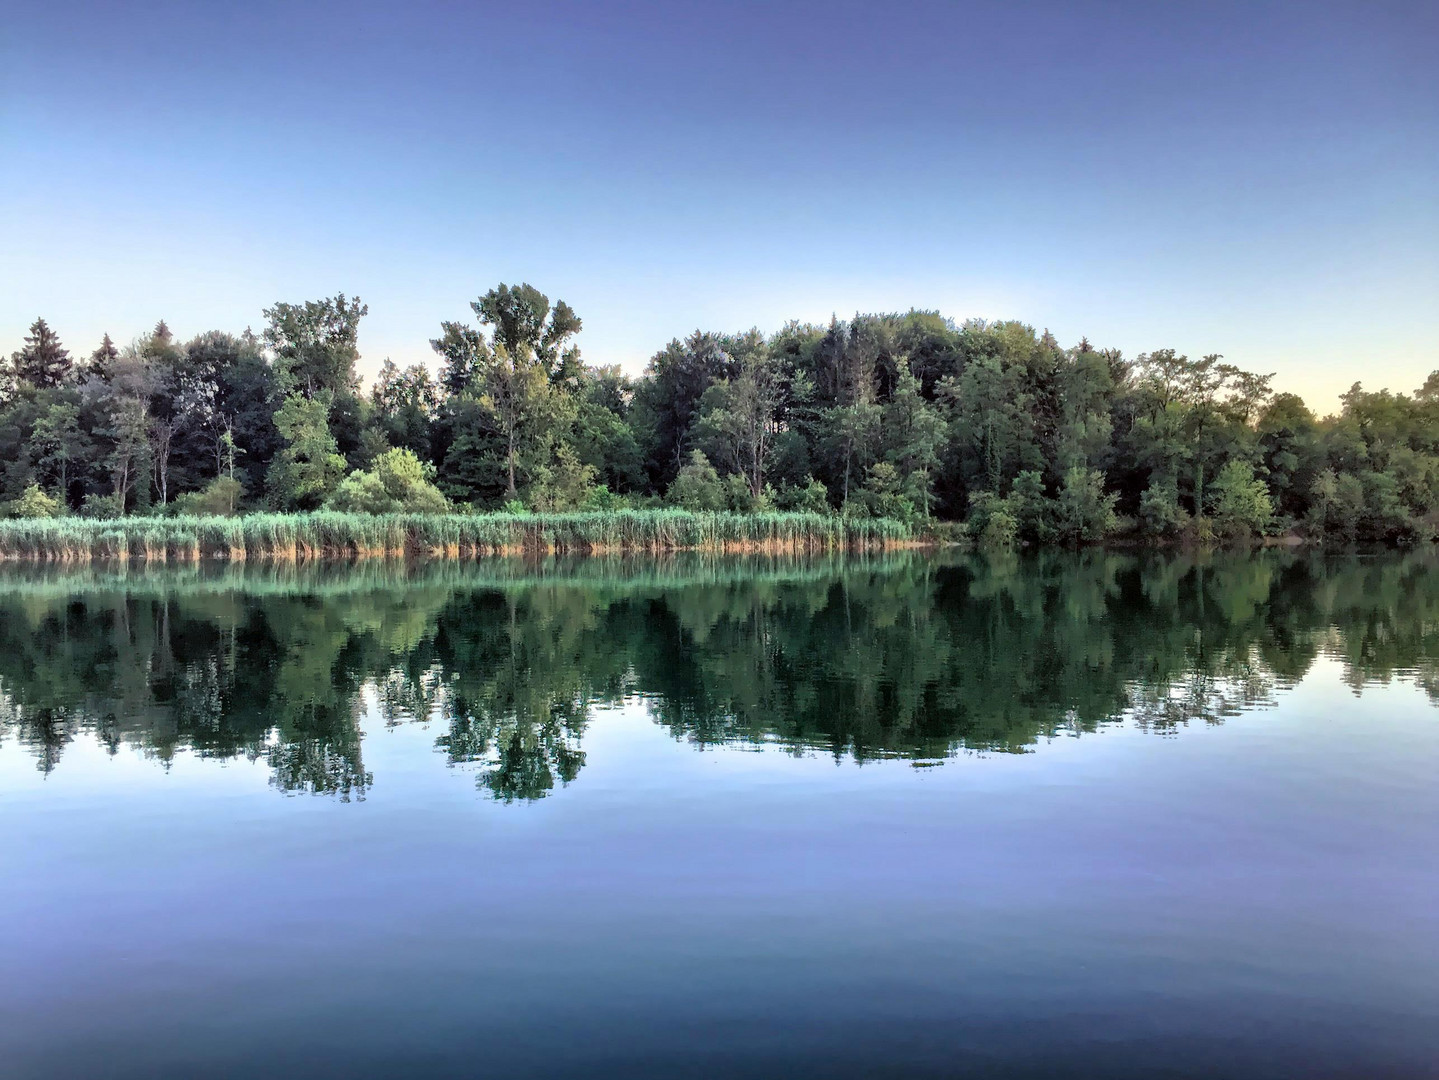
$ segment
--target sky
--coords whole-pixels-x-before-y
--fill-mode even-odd
[[[0,27],[0,347],[11,352],[41,314],[75,353],[88,353],[106,331],[123,344],[164,318],[179,335],[262,326],[265,306],[347,292],[370,305],[361,329],[362,370],[427,360],[441,320],[471,318],[468,302],[499,282],[528,282],[579,311],[585,360],[638,371],[666,341],[697,329],[736,330],[919,307],[955,317],[1011,318],[1132,355],[1159,347],[1220,355],[1329,411],[1352,382],[1412,391],[1439,362],[1439,5],[1423,3],[741,3],[576,2],[478,3],[171,3],[8,0]]]

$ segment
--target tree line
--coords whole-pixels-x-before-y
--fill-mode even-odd
[[[180,342],[164,322],[121,348],[107,334],[91,354],[73,357],[42,318],[36,321],[0,377],[0,501],[11,516],[237,513],[249,509],[443,512],[493,509],[557,511],[674,505],[694,510],[793,510],[927,522],[954,521],[985,542],[1091,542],[1118,534],[1199,541],[1291,531],[1344,541],[1430,539],[1439,531],[1439,371],[1411,394],[1351,387],[1337,414],[1318,418],[1299,397],[1212,354],[1196,360],[1164,348],[1131,359],[1083,340],[1069,348],[1017,321],[955,323],[932,311],[863,315],[822,325],[792,322],[773,334],[696,332],[657,351],[640,377],[585,364],[574,341],[583,324],[575,310],[527,285],[500,285],[473,301],[469,318],[441,323],[432,342],[438,366],[383,364],[368,391],[358,379],[358,332],[368,307],[346,295],[265,309],[261,333],[210,331]]]

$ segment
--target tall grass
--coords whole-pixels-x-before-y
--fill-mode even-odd
[[[380,556],[423,555],[461,558],[500,554],[573,554],[680,551],[802,553],[841,550],[871,550],[901,546],[914,539],[908,524],[888,519],[850,519],[814,514],[766,514],[694,513],[678,510],[641,510],[560,514],[372,515],[322,512],[310,514],[257,514],[241,517],[137,517],[113,520],[27,519],[0,521],[0,558],[73,562],[96,560],[192,561],[204,558],[294,560]]]

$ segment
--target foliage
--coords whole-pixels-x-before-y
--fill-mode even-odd
[[[81,514],[84,518],[94,520],[107,520],[121,517],[124,512],[124,507],[119,495],[114,493],[106,494],[93,493],[86,496],[81,507]]]
[[[775,502],[778,508],[784,511],[821,514],[830,512],[830,508],[828,492],[823,483],[811,476],[807,476],[802,484],[781,487],[776,493]]]
[[[1178,536],[1188,525],[1189,517],[1180,504],[1176,480],[1160,478],[1151,482],[1141,496],[1139,507],[1139,522],[1143,533],[1153,538],[1168,539]]]
[[[452,506],[481,513],[514,503],[543,511],[662,504],[755,514],[776,507],[861,518],[967,521],[969,534],[996,544],[1090,543],[1112,534],[1122,519],[1152,542],[1241,540],[1266,531],[1299,529],[1315,540],[1408,542],[1439,533],[1439,372],[1410,394],[1352,387],[1335,415],[1317,418],[1294,394],[1273,392],[1269,375],[1247,372],[1212,353],[1196,360],[1164,347],[1127,358],[1082,341],[1065,348],[1050,333],[1016,321],[957,323],[922,309],[729,334],[698,330],[657,350],[641,376],[584,365],[575,342],[582,325],[578,312],[527,284],[499,284],[470,303],[474,324],[444,321],[432,342],[440,370],[383,362],[362,395],[358,330],[368,308],[347,295],[267,307],[261,335],[207,331],[181,343],[163,321],[122,347],[108,336],[78,365],[45,320],[37,319],[0,369],[0,502],[14,502],[35,484],[69,510],[127,514],[237,508],[242,490],[253,507],[317,509],[345,483],[344,505],[387,507],[395,503],[371,474],[391,450],[409,451]]]
[[[62,347],[58,337],[43,318],[38,318],[30,327],[22,348],[11,356],[7,377],[17,384],[40,389],[59,386],[69,375],[73,365],[68,351]]]
[[[343,480],[326,501],[326,508],[342,512],[380,514],[405,512],[432,514],[448,511],[448,502],[433,483],[434,469],[408,449],[391,449],[378,456],[369,470],[355,470]]]
[[[689,459],[669,486],[668,499],[674,505],[692,512],[710,512],[725,509],[728,504],[728,493],[716,470],[702,452],[696,450],[691,452]]]
[[[586,507],[595,489],[596,469],[583,461],[570,445],[561,445],[556,450],[550,462],[537,467],[531,487],[529,501],[534,509],[545,512],[567,512]]]
[[[176,514],[183,516],[217,516],[230,517],[238,514],[244,494],[243,485],[231,476],[218,476],[200,491],[183,494],[172,504]]]
[[[1248,539],[1256,535],[1261,535],[1269,528],[1272,518],[1272,506],[1265,483],[1254,478],[1250,466],[1245,462],[1233,460],[1225,464],[1214,481],[1211,493],[1213,506],[1212,515],[1213,526],[1220,536],[1233,539]]]
[[[1104,491],[1104,474],[1099,470],[1076,465],[1066,472],[1057,505],[1055,531],[1060,540],[1070,543],[1091,543],[1101,541],[1115,531],[1117,524],[1115,509],[1117,495]]]
[[[271,466],[268,482],[272,502],[280,508],[312,509],[319,505],[344,475],[345,463],[328,423],[329,395],[322,393],[312,398],[292,393],[275,414],[275,426],[286,444]]]
[[[332,298],[295,304],[280,302],[262,312],[268,323],[263,338],[274,354],[279,385],[286,395],[301,394],[308,398],[327,393],[331,399],[352,394],[357,390],[358,330],[360,319],[368,313],[368,308],[357,298],[348,298],[342,293]]]
[[[1019,537],[1020,524],[1010,499],[1002,498],[987,490],[974,494],[972,501],[973,505],[968,524],[970,534],[976,537],[981,547],[988,549],[1004,549],[1012,547]]]
[[[11,501],[8,505],[9,516],[17,518],[52,518],[58,516],[62,509],[62,502],[48,495],[35,484],[30,484],[18,499]]]

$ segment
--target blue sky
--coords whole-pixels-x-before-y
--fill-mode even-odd
[[[10,3],[0,34],[0,349],[12,350],[38,313],[79,353],[108,331],[123,342],[164,317],[180,334],[261,324],[264,305],[345,291],[365,298],[364,367],[426,359],[440,320],[468,316],[468,301],[497,282],[528,281],[580,311],[585,358],[637,370],[666,340],[694,329],[737,329],[920,306],[960,317],[1014,318],[1133,354],[1165,345],[1267,371],[1326,411],[1353,380],[1411,390],[1439,360],[1439,5],[1417,4],[514,3]]]

